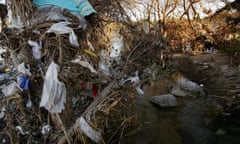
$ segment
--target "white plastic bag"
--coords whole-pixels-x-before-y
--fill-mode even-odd
[[[69,40],[72,45],[78,47],[79,45],[76,34],[74,33],[73,29],[67,26],[67,25],[72,23],[68,22],[60,22],[55,24],[54,24],[48,29],[47,33],[49,33],[53,32],[57,34],[69,34]]]
[[[66,89],[65,84],[59,81],[58,78],[58,72],[59,66],[53,62],[49,65],[47,72],[46,73],[46,74],[43,87],[42,98],[41,97],[40,107],[45,107],[49,112],[54,113],[59,113],[64,109],[64,105],[66,102]]]
[[[94,68],[89,62],[81,60],[81,56],[78,56],[78,57],[70,62],[75,63],[82,65],[81,66],[88,68],[92,73],[97,73],[97,72]]]
[[[32,52],[35,59],[41,59],[42,55],[41,50],[42,45],[41,47],[41,42],[39,43],[36,42],[31,40],[28,40],[28,44],[32,47]]]
[[[140,79],[138,75],[138,70],[137,72],[136,70],[135,75],[134,77],[129,77],[129,78],[125,80],[121,80],[120,83],[120,85],[124,85],[127,81],[131,81],[132,84],[133,82],[133,85],[135,88],[138,94],[143,95],[144,93],[144,92],[141,88]]]
[[[23,64],[22,62],[19,66],[18,64],[17,70],[18,72],[23,74],[26,75],[31,76],[32,75],[30,71],[30,68],[26,68],[25,65],[24,61]]]
[[[78,120],[80,129],[82,130],[84,134],[85,134],[93,141],[98,144],[101,142],[102,138],[101,134],[102,133],[98,132],[91,127],[83,117],[79,117],[81,118]]]

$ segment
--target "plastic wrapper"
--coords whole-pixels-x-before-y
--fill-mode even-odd
[[[67,25],[72,23],[68,22],[60,22],[55,24],[54,24],[48,29],[47,33],[49,33],[53,32],[53,33],[61,35],[62,34],[69,34],[69,40],[72,45],[78,47],[79,45],[76,34],[74,33],[73,29],[67,26]]]
[[[45,107],[49,112],[54,113],[59,113],[64,109],[64,105],[66,102],[66,88],[65,84],[59,81],[58,78],[58,74],[59,66],[53,62],[49,65],[49,66],[47,71],[45,77],[43,88],[41,101],[40,103],[40,107]]]

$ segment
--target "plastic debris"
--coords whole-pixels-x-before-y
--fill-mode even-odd
[[[31,76],[32,74],[30,71],[30,67],[26,68],[25,65],[24,61],[23,64],[22,62],[19,66],[18,64],[17,70],[18,72],[28,76]]]
[[[51,131],[52,127],[49,125],[44,125],[42,128],[41,132],[43,135],[47,134]]]
[[[90,3],[89,4],[88,0],[75,0],[75,1],[77,4],[77,8],[78,8],[81,15],[86,16],[90,15],[97,12],[95,10]]]
[[[38,7],[40,6],[51,5],[57,6],[65,9],[71,12],[78,13],[83,16],[87,16],[91,14],[96,13],[96,12],[91,5],[87,0],[60,0],[62,1],[56,0],[33,0],[33,4]]]
[[[65,15],[66,9],[63,8],[58,6],[52,5],[44,5],[37,7],[37,10],[35,12],[33,16],[34,17],[33,21],[34,23],[38,23],[44,21],[69,21],[73,20],[69,17]],[[83,28],[85,30],[87,26],[87,23],[84,17],[79,14],[80,13],[72,12],[70,10],[71,15],[72,15],[79,20],[76,22],[79,24],[78,28]]]
[[[38,21],[44,21],[44,19],[47,21],[52,21],[57,20],[55,21],[59,20],[68,21],[68,18],[67,17],[63,15],[63,11],[64,9],[57,6],[50,5],[47,5],[43,6],[37,7],[36,12],[35,11],[34,16],[37,16],[36,19],[33,19],[37,22]]]
[[[32,106],[32,102],[30,97],[30,93],[28,91],[28,100],[26,106],[27,108],[31,108]]]
[[[103,49],[104,50],[101,50],[99,54],[100,58],[99,65],[99,71],[103,73],[103,74],[110,75],[109,70],[109,69],[111,65],[111,61],[109,55],[107,51]]]
[[[31,108],[32,107],[32,103],[31,99],[28,99],[26,106],[27,108]]]
[[[21,134],[22,135],[26,135],[30,133],[28,132],[24,132],[24,131],[21,126],[16,126],[16,128],[17,132]]]
[[[67,25],[72,23],[69,22],[61,22],[54,24],[48,29],[47,33],[55,32],[53,33],[61,35],[62,34],[69,34],[69,40],[72,45],[78,47],[79,45],[76,34],[74,33],[73,29],[67,26]]]
[[[144,92],[141,88],[139,84],[136,88],[136,90],[139,95],[143,95],[144,93]]]
[[[1,73],[0,76],[0,80],[5,80],[10,78],[10,75],[6,73]]]
[[[17,83],[19,87],[23,90],[29,91],[29,87],[30,81],[28,77],[22,74],[21,74],[17,76]]]
[[[96,54],[86,49],[84,49],[84,52],[92,56],[97,57]]]
[[[102,140],[102,137],[100,132],[98,132],[91,127],[83,117],[80,117],[79,121],[79,125],[82,132],[86,135],[93,141],[94,141],[94,142],[99,144]]]
[[[36,59],[41,59],[42,55],[41,50],[42,45],[41,42],[39,43],[36,42],[31,40],[28,40],[28,43],[32,48],[33,57]]]
[[[120,81],[120,85],[124,85],[127,81],[132,81],[130,82],[134,84],[132,85],[136,87],[135,88],[138,94],[143,95],[144,93],[144,91],[139,87],[141,87],[140,83],[140,79],[138,75],[138,70],[137,72],[136,70],[135,75],[134,77],[127,78],[126,80],[122,80]]]
[[[9,84],[2,88],[2,91],[5,96],[5,97],[12,96],[18,93],[18,91],[19,93],[21,89],[19,88],[18,87],[17,83],[14,81],[10,82]]]
[[[52,61],[48,68],[46,73],[44,82],[42,96],[40,104],[40,107],[45,107],[49,112],[54,113],[59,113],[64,109],[64,105],[66,102],[66,85],[58,80],[58,76],[59,66],[53,62]]]
[[[81,60],[81,56],[77,56],[79,57],[75,57],[77,58],[73,60],[70,62],[80,64],[82,66],[87,68],[93,73],[97,73],[97,72],[92,65],[88,62]]]
[[[95,85],[93,84],[92,83],[92,88],[93,96],[96,97],[97,95],[97,89]]]
[[[6,110],[4,106],[1,108],[0,115],[0,119],[2,119],[6,116],[5,115]]]
[[[114,60],[119,64],[120,63],[121,55],[121,54],[124,50],[124,45],[123,36],[119,35],[121,34],[116,33],[114,35],[113,33],[113,38],[111,40],[111,46],[110,53],[110,57]]]
[[[92,51],[96,51],[95,50],[92,44],[89,40],[89,34],[87,34],[87,44],[88,48]]]

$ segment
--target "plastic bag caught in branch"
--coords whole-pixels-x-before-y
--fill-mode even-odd
[[[64,105],[66,102],[66,88],[65,84],[59,81],[58,78],[58,74],[59,66],[53,62],[52,62],[48,68],[48,70],[47,70],[44,82],[42,96],[40,104],[40,107],[45,107],[49,112],[54,113],[59,113],[64,109]]]
[[[88,68],[92,73],[97,73],[97,72],[92,65],[88,62],[81,60],[81,56],[78,56],[78,57],[70,62],[75,63],[82,65],[81,66]]]
[[[32,52],[35,59],[41,59],[42,55],[41,50],[42,45],[41,47],[41,42],[39,43],[36,42],[31,40],[28,40],[28,44],[32,47]]]
[[[91,127],[83,117],[80,117],[78,120],[79,124],[78,122],[80,128],[82,132],[86,135],[93,141],[96,143],[99,143],[97,144],[101,143],[102,139],[101,133],[99,132],[98,132]]]
[[[17,70],[18,72],[28,76],[31,76],[32,75],[30,71],[30,68],[26,68],[25,65],[24,61],[23,64],[22,62],[19,66],[18,64]]]
[[[120,85],[124,85],[127,81],[132,81],[130,82],[134,84],[133,85],[135,88],[138,94],[143,95],[144,93],[144,91],[139,87],[141,87],[140,83],[140,79],[138,75],[138,70],[137,72],[136,70],[135,75],[134,77],[129,77],[129,78],[125,80],[121,80],[120,83]]]
[[[69,22],[61,22],[54,24],[48,29],[47,33],[55,32],[53,33],[61,35],[62,34],[69,34],[69,40],[72,45],[78,47],[79,45],[76,34],[74,33],[73,29],[67,26],[67,25],[72,23]]]

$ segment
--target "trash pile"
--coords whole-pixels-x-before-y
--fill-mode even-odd
[[[3,94],[0,100],[0,106],[1,110],[0,117],[1,126],[0,139],[3,143],[89,143],[111,143],[119,141],[125,136],[123,132],[129,127],[133,126],[133,121],[134,117],[130,110],[132,100],[135,95],[140,95],[145,94],[140,85],[150,80],[148,78],[156,79],[156,75],[160,70],[164,60],[159,46],[151,44],[151,40],[148,41],[143,38],[136,39],[132,39],[131,29],[115,23],[105,23],[98,17],[97,12],[87,0],[66,1],[50,0],[52,1],[34,0],[25,0],[23,1],[10,1],[14,18],[12,22],[12,27],[4,29],[0,35],[0,45],[6,49],[6,58],[9,66],[13,65],[14,79],[10,81],[0,88]],[[77,3],[77,7],[72,7],[73,3]],[[32,18],[28,17],[32,14]]]

